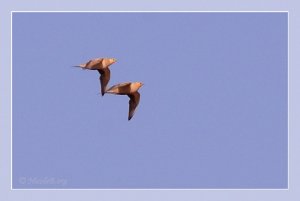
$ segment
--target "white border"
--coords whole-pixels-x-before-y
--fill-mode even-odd
[[[289,190],[290,182],[290,163],[289,156],[290,158],[290,153],[289,132],[290,134],[289,130],[290,126],[289,119],[289,110],[290,112],[289,101],[290,92],[289,79],[289,45],[289,12],[287,12],[287,66],[288,64],[287,69],[287,130],[288,134],[287,139],[288,147],[287,154],[288,154],[287,158],[288,168],[287,166],[288,172],[287,190]]]
[[[18,191],[45,190],[65,190],[69,191],[76,190],[90,190],[109,191],[113,190],[117,191],[122,190],[120,191],[127,190],[146,190],[161,191],[159,190],[180,191],[204,191],[208,190],[225,191],[229,190],[230,191],[235,190],[250,191],[254,190],[265,191],[271,191],[275,190],[280,191],[289,191],[290,176],[289,172],[290,170],[289,149],[290,151],[289,134],[289,109],[290,111],[289,104],[289,89],[290,91],[289,84],[289,11],[10,11],[11,17],[11,60],[11,189],[9,190]],[[12,90],[13,84],[12,86],[13,67],[12,69],[13,64],[12,43],[12,23],[13,13],[288,13],[287,22],[287,26],[288,24],[287,31],[288,35],[287,48],[287,79],[287,104],[288,102],[287,109],[287,123],[288,137],[287,135],[288,141],[288,148],[287,152],[288,154],[287,158],[288,168],[287,167],[288,173],[288,177],[287,188],[274,189],[270,188],[262,189],[264,188],[254,189],[245,189],[241,188],[233,189],[235,188],[229,189],[217,189],[219,188],[211,189],[206,189],[204,188],[200,189],[196,188],[192,189],[170,188],[140,188],[136,189],[132,188],[128,189],[124,188],[105,189],[99,189],[95,188],[89,189],[72,188],[68,189],[60,188],[59,189],[53,188],[24,189],[17,189],[12,187],[13,183],[13,175],[12,170],[13,164],[12,160],[13,152],[12,144],[13,140],[12,130],[13,132],[12,110],[13,106],[12,99]]]
[[[13,139],[12,130],[13,132],[13,120],[12,116],[13,114],[12,110],[13,106],[12,108],[13,103],[12,94],[13,96],[12,91],[12,85],[13,87],[12,83],[13,71],[12,69],[13,65],[13,61],[12,56],[13,58],[12,49],[12,32],[13,34],[12,29],[12,20],[13,12],[11,12],[11,16],[10,17],[11,21],[10,25],[11,23],[11,28],[10,32],[11,31],[10,35],[11,37],[10,41],[11,51],[11,73],[10,71],[11,75],[11,98],[10,96],[11,100],[11,144],[10,142],[11,146],[11,169],[10,167],[11,171],[11,190],[13,190],[12,183],[13,182],[12,179],[13,173],[12,175],[13,170],[12,172],[13,163],[12,161],[13,151],[12,145]]]
[[[11,15],[13,13],[289,13],[289,11],[287,10],[269,11],[184,11],[180,10],[176,11],[166,11],[162,10],[154,11],[123,11],[119,10],[121,11],[11,11]]]

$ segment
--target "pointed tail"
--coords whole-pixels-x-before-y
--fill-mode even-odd
[[[103,95],[106,93],[112,94],[116,94],[116,92],[108,90],[107,89]]]
[[[84,69],[85,68],[85,64],[81,64],[79,65],[75,65],[71,67],[78,67]]]

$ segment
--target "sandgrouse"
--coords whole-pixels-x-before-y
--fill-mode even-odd
[[[130,100],[129,101],[129,107],[128,120],[130,120],[132,118],[139,103],[140,97],[140,93],[138,92],[139,88],[143,86],[143,83],[139,82],[127,82],[125,83],[121,83],[113,86],[106,91],[106,93],[114,94],[119,95],[125,95],[129,96]]]

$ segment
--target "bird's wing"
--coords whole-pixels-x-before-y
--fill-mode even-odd
[[[128,120],[130,120],[133,116],[138,105],[140,100],[140,96],[139,92],[136,92],[132,94],[128,94],[129,98],[130,98],[129,103],[129,109]]]
[[[105,68],[105,69],[98,70],[98,71],[101,75],[100,76],[101,92],[102,96],[105,94],[106,90],[106,88],[110,79],[110,72],[109,68]]]

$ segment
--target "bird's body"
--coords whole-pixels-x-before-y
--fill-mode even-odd
[[[101,92],[102,96],[105,94],[106,88],[110,79],[110,73],[109,66],[116,62],[116,59],[112,58],[95,58],[97,59],[93,59],[84,64],[81,64],[74,67],[79,67],[83,69],[94,70],[98,70],[99,74],[100,72],[100,76]]]
[[[98,58],[90,60],[87,63],[81,64],[74,67],[79,67],[83,69],[94,70],[98,70],[102,69],[107,68],[111,65],[116,62],[116,59],[112,58]]]
[[[139,103],[140,97],[138,90],[143,84],[144,83],[139,82],[125,82],[127,83],[123,83],[112,86],[111,88],[106,91],[106,93],[114,94],[119,95],[125,95],[129,96],[130,99],[129,104],[129,109],[128,120],[130,120],[133,116],[136,109]]]

